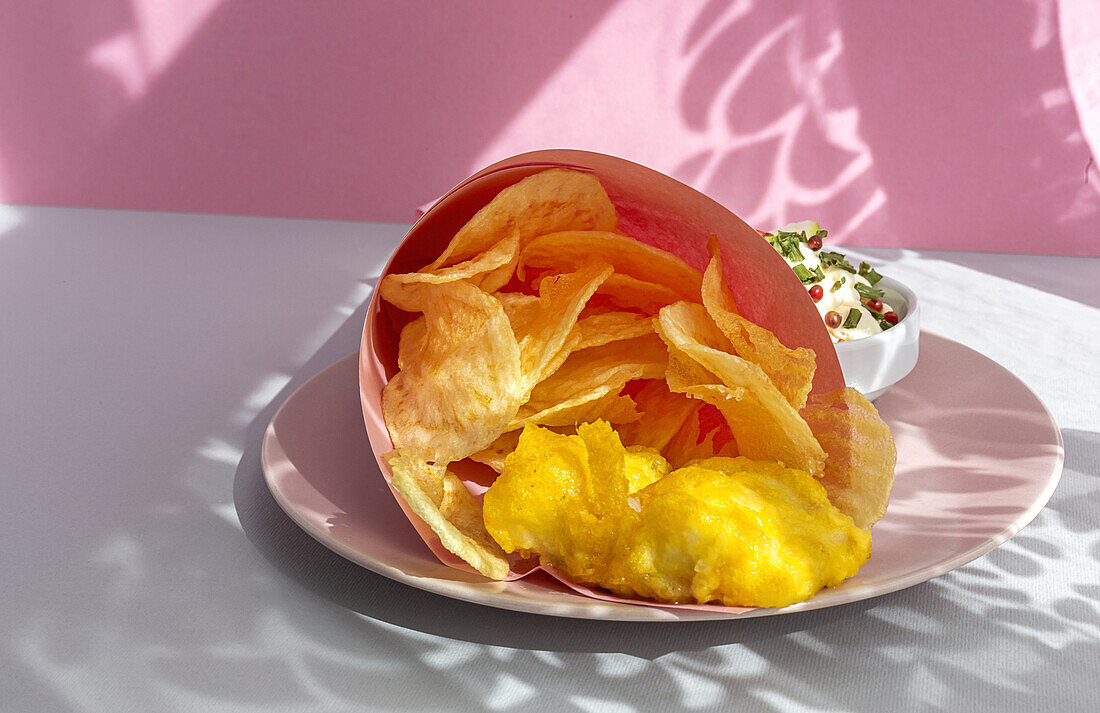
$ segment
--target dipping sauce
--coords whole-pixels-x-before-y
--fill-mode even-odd
[[[788,263],[803,283],[824,321],[834,343],[872,336],[892,327],[898,320],[898,315],[892,306],[882,301],[884,293],[874,285],[883,277],[864,261],[854,267],[841,253],[824,249],[823,241],[828,235],[816,221],[802,221],[788,224],[773,233],[760,233]]]

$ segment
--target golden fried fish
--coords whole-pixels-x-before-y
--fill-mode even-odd
[[[675,471],[639,492],[640,512],[636,525],[620,537],[605,586],[620,594],[650,597],[665,601],[716,601],[733,606],[785,606],[808,598],[824,587],[833,586],[854,575],[870,556],[871,535],[830,504],[823,487],[805,472],[748,459],[714,457]]]
[[[577,436],[564,436],[536,426],[525,427],[515,451],[505,459],[503,471],[484,497],[484,517],[487,530],[505,551],[538,555],[542,563],[579,582],[601,586],[619,595],[647,597],[667,602],[718,602],[732,606],[787,606],[854,575],[870,556],[871,535],[830,504],[823,487],[805,472],[747,458],[712,457],[669,473],[664,459],[652,449],[626,451],[608,424],[597,422],[579,427]]]

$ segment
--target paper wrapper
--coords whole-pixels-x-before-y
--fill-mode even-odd
[[[574,150],[543,150],[515,156],[487,167],[458,185],[437,201],[415,222],[381,274],[414,272],[440,255],[456,232],[500,191],[528,176],[550,168],[564,168],[590,172],[600,180],[619,213],[619,230],[641,241],[670,252],[703,272],[709,259],[707,244],[712,235],[719,239],[725,276],[742,315],[773,332],[788,348],[807,347],[815,351],[817,364],[812,392],[826,393],[845,386],[841,370],[831,339],[802,284],[782,258],[757,232],[720,204],[672,178],[635,163],[607,155]],[[368,309],[360,351],[360,394],[367,433],[378,464],[388,483],[393,475],[383,455],[394,449],[382,417],[381,398],[383,387],[396,371],[399,331],[412,317],[382,301],[376,289]],[[431,528],[414,514],[390,484],[396,500],[429,548],[445,565],[468,571],[475,570],[444,548]],[[464,462],[452,469],[475,495],[480,496],[496,474],[485,466]],[[599,599],[651,606],[731,610],[718,605],[664,604],[622,598],[569,582],[547,568],[548,572],[579,593]],[[541,568],[533,560],[510,559],[512,580]]]

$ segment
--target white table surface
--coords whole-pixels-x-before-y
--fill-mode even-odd
[[[0,646],[0,711],[547,711],[744,710],[748,711],[1095,710],[1100,655],[1100,259],[893,250],[864,252],[921,295],[925,328],[969,345],[1012,370],[1047,403],[1063,433],[1066,455],[1062,481],[1046,509],[1014,539],[965,567],[904,591],[828,610],[729,622],[638,624],[565,620],[485,608],[408,588],[346,562],[308,537],[281,512],[264,486],[259,464],[260,437],[275,408],[308,377],[355,349],[374,278],[407,226],[153,213],[0,206]]]

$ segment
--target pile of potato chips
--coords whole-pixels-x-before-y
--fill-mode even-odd
[[[481,502],[458,477],[456,467],[475,462],[500,473],[526,425],[539,425],[567,435],[596,420],[611,424],[623,445],[655,448],[674,469],[715,456],[741,456],[809,473],[823,485],[831,503],[861,528],[869,528],[887,509],[896,454],[889,429],[869,403],[852,388],[811,396],[816,357],[810,349],[788,349],[769,331],[742,317],[727,286],[717,241],[710,243],[710,262],[702,273],[679,258],[619,232],[616,209],[596,176],[580,171],[548,168],[503,190],[456,233],[442,254],[418,272],[386,275],[379,286],[381,297],[410,316],[399,337],[398,369],[382,393],[382,411],[395,450],[387,456],[393,472],[392,484],[413,511],[435,531],[443,545],[490,579],[506,579],[511,572],[508,555],[486,530]]]

